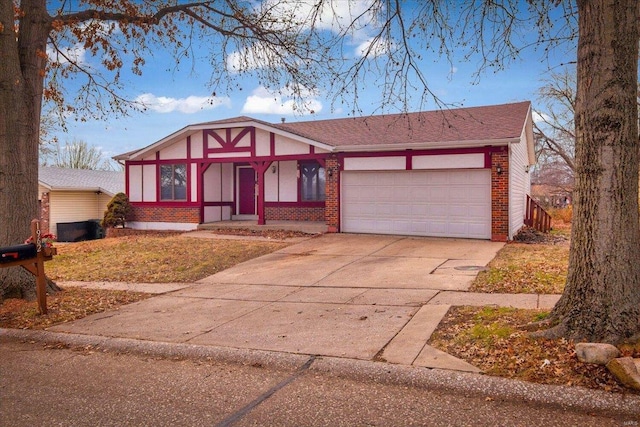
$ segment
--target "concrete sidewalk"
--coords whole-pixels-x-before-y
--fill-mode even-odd
[[[409,238],[397,236],[330,234],[306,240],[273,253],[241,264],[192,284],[87,284],[81,285],[158,292],[157,297],[123,307],[116,311],[97,314],[77,321],[52,327],[51,331],[76,334],[241,349],[325,356],[474,372],[479,372],[478,368],[425,344],[451,305],[489,305],[528,308],[551,308],[559,296],[551,295],[478,294],[466,291],[478,272],[493,258],[502,245],[494,242],[454,239]],[[75,284],[61,283],[62,287]]]

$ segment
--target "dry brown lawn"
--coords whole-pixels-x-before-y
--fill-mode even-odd
[[[166,234],[129,236],[73,243],[57,243],[58,255],[46,265],[47,276],[54,281],[114,281],[151,283],[192,282],[216,273],[239,263],[274,251],[286,246],[286,243],[242,240],[225,240],[181,237],[177,234]]]
[[[72,243],[57,243],[58,255],[45,264],[47,276],[55,281],[96,281],[107,282],[114,281],[156,283],[179,282],[193,282],[247,260],[275,251],[288,245],[288,243],[244,240],[225,240],[181,237],[178,233],[157,233]],[[42,329],[58,323],[72,321],[95,313],[116,309],[120,306],[148,298],[149,294],[123,291],[71,288],[47,296],[48,315],[38,315],[36,302],[19,299],[6,299],[0,303],[0,327]],[[301,236],[291,232],[264,231],[260,236],[277,239]]]

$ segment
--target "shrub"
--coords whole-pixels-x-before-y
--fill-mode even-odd
[[[107,205],[107,210],[105,211],[102,223],[102,227],[107,228],[121,227],[124,228],[125,226],[127,216],[131,213],[131,206],[127,195],[123,193],[117,193]]]
[[[547,210],[551,217],[554,222],[561,222],[569,225],[572,221],[572,207],[571,205],[564,208],[552,208]]]

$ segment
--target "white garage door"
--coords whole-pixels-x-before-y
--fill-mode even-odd
[[[344,171],[342,177],[342,230],[346,232],[391,234],[489,239],[491,235],[491,199],[490,170],[476,170],[404,171]]]

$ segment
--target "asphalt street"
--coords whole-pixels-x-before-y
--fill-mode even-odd
[[[555,404],[543,404],[507,399],[492,393],[460,392],[410,381],[387,381],[382,377],[343,375],[340,369],[322,369],[322,358],[298,355],[292,358],[282,354],[283,361],[232,363],[209,357],[161,357],[156,354],[118,352],[97,347],[48,344],[41,341],[27,341],[0,335],[0,426],[250,426],[399,426],[419,425],[432,426],[638,426],[640,421],[633,416],[612,412],[587,411]],[[410,367],[416,372],[431,371],[424,368]],[[550,388],[550,393],[561,390]]]

